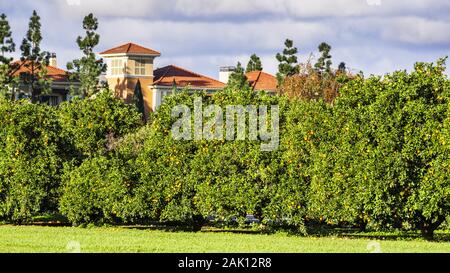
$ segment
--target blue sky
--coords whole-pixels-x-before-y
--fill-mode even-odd
[[[216,78],[220,66],[234,65],[238,60],[245,65],[250,55],[255,53],[262,58],[264,70],[270,73],[276,73],[277,65],[275,54],[282,50],[285,38],[292,39],[299,50],[299,61],[305,61],[311,53],[317,57],[317,45],[324,40],[331,45],[334,67],[343,61],[353,70],[362,70],[367,74],[382,74],[400,69],[411,69],[415,61],[433,61],[442,56],[450,55],[450,1],[443,0],[261,0],[128,0],[0,0],[0,11],[8,15],[18,51],[21,41],[26,32],[29,18],[34,8],[42,18],[43,49],[57,53],[59,66],[65,68],[65,63],[81,55],[75,42],[77,36],[83,34],[81,23],[84,16],[91,12],[99,18],[101,41],[97,52],[131,41],[162,52],[162,56],[154,61],[157,68],[171,63]],[[17,51],[15,57],[21,56]]]

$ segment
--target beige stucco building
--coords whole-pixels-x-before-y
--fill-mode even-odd
[[[205,90],[210,93],[223,88],[225,84],[216,80],[173,65],[166,66],[155,70],[154,65],[155,58],[161,56],[160,52],[132,43],[127,43],[99,53],[107,65],[107,71],[105,77],[108,83],[110,89],[114,91],[116,96],[121,98],[130,103],[133,97],[137,83],[140,82],[141,88],[143,94],[146,117],[150,111],[155,111],[162,101],[165,96],[173,92],[174,88],[179,89],[187,87],[193,90]]]
[[[225,71],[220,70],[220,77],[224,82],[193,72],[175,65],[170,65],[160,68],[154,69],[155,58],[161,56],[161,52],[132,43],[127,43],[101,52],[100,55],[107,64],[107,71],[105,77],[110,89],[114,91],[116,96],[121,98],[129,103],[132,101],[137,83],[140,82],[142,92],[144,100],[145,115],[156,110],[166,96],[176,90],[187,88],[192,91],[197,90],[205,91],[208,93],[213,93],[224,88],[229,75],[233,72],[233,68]],[[246,74],[250,85],[255,90],[264,90],[273,93],[276,91],[277,82],[275,77],[262,71],[254,71]]]
[[[109,86],[114,92],[116,96],[121,98],[130,103],[132,100],[137,82],[140,81],[144,100],[145,113],[147,113],[152,110],[153,98],[150,88],[154,82],[153,68],[154,59],[162,54],[158,52],[132,43],[129,43],[101,52],[100,55],[104,59],[107,66],[107,71],[105,77]]]

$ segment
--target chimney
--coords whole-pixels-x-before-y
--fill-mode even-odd
[[[55,67],[57,67],[57,62],[56,53],[51,53],[51,55],[49,61],[49,65]]]
[[[229,76],[237,69],[233,66],[223,66],[225,67],[220,67],[219,76],[219,81],[220,81],[227,84],[228,82]]]

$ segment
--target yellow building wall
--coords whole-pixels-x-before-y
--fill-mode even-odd
[[[112,76],[110,71],[107,77],[107,81],[110,89],[114,92],[115,96],[122,99],[127,103],[132,103],[135,88],[139,79],[140,82],[144,100],[145,118],[147,119],[149,114],[152,110],[153,102],[153,98],[152,91],[150,87],[153,83],[153,65],[154,57],[138,56],[130,56],[126,58],[126,62],[124,65],[124,75],[116,76]],[[145,59],[146,62],[145,67],[146,74],[149,76],[143,76],[135,75],[135,65],[136,59]],[[113,56],[108,62],[110,65],[111,60],[115,59]],[[119,59],[123,59],[123,57],[116,57]]]
[[[150,87],[153,83],[153,77],[132,77],[134,78],[128,77],[125,78],[121,77],[115,78],[108,78],[107,80],[109,87],[114,93],[115,96],[122,99],[127,103],[132,103],[135,88],[139,79],[141,85],[141,89],[143,94],[144,101],[145,115],[146,120],[149,114],[152,110],[153,100],[152,91]]]

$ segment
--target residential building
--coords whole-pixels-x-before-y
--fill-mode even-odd
[[[249,83],[253,90],[260,91],[262,90],[271,93],[275,93],[277,89],[277,81],[276,77],[272,75],[262,71],[252,71],[245,74]]]
[[[100,78],[107,82],[109,87],[114,93],[116,97],[121,98],[128,103],[132,103],[138,81],[143,95],[145,115],[156,110],[166,96],[174,91],[183,89],[204,91],[208,93],[213,93],[224,88],[230,75],[236,69],[232,66],[220,67],[219,80],[214,79],[175,65],[170,65],[154,69],[154,63],[156,58],[161,56],[161,52],[132,43],[127,43],[104,51],[99,54],[107,65],[107,72]],[[52,80],[51,94],[43,94],[39,96],[39,101],[53,105],[57,105],[63,101],[70,99],[69,91],[71,87],[78,88],[79,82],[69,82],[69,73],[57,67],[56,55],[52,54],[47,70],[47,77]],[[277,82],[275,77],[262,71],[255,71],[246,74],[250,85],[255,90],[265,90],[269,92],[275,92]],[[19,77],[25,73],[31,71],[30,63],[17,61],[12,75]],[[30,97],[30,91],[28,86],[21,83],[15,97]]]
[[[50,92],[45,94],[39,94],[38,100],[42,103],[47,103],[54,106],[59,104],[62,102],[70,99],[70,91],[71,87],[75,89],[79,87],[79,83],[75,81],[70,81],[68,72],[62,69],[57,67],[56,55],[52,53],[52,58],[50,58],[50,65],[46,66],[46,79],[51,80],[50,88]],[[32,73],[32,70],[39,71],[39,69],[35,69],[36,65],[32,65],[31,61],[24,61],[18,60],[11,63],[12,69],[11,75],[20,79],[24,77],[29,73]],[[31,93],[30,86],[26,84],[25,85],[23,80],[19,80],[19,85],[14,87],[12,91],[15,95],[15,99],[26,98],[31,98]]]
[[[135,89],[139,80],[142,90],[145,113],[147,113],[153,109],[153,98],[151,86],[153,86],[154,78],[154,71],[153,67],[154,59],[160,56],[160,52],[132,43],[127,43],[101,52],[100,55],[104,60],[107,66],[107,69],[105,77],[110,88],[115,94],[115,96],[124,99],[128,104],[132,101]]]
[[[152,110],[154,111],[161,103],[163,98],[174,90],[174,86],[178,90],[186,88],[193,90],[205,91],[207,93],[213,93],[224,88],[226,86],[224,83],[211,78],[188,70],[174,65],[169,65],[162,68],[156,69],[154,72],[155,76],[155,80],[151,88],[153,96]]]
[[[170,65],[160,68],[154,70],[154,62],[155,58],[161,56],[161,52],[132,43],[127,43],[101,52],[100,55],[105,61],[108,68],[105,77],[110,88],[114,91],[116,96],[122,98],[127,102],[132,102],[134,91],[139,80],[144,100],[144,105],[146,116],[151,111],[155,111],[162,102],[163,98],[174,90],[180,90],[186,88],[193,90],[204,90],[207,92],[214,92],[225,87],[224,83],[211,78],[174,65]]]

